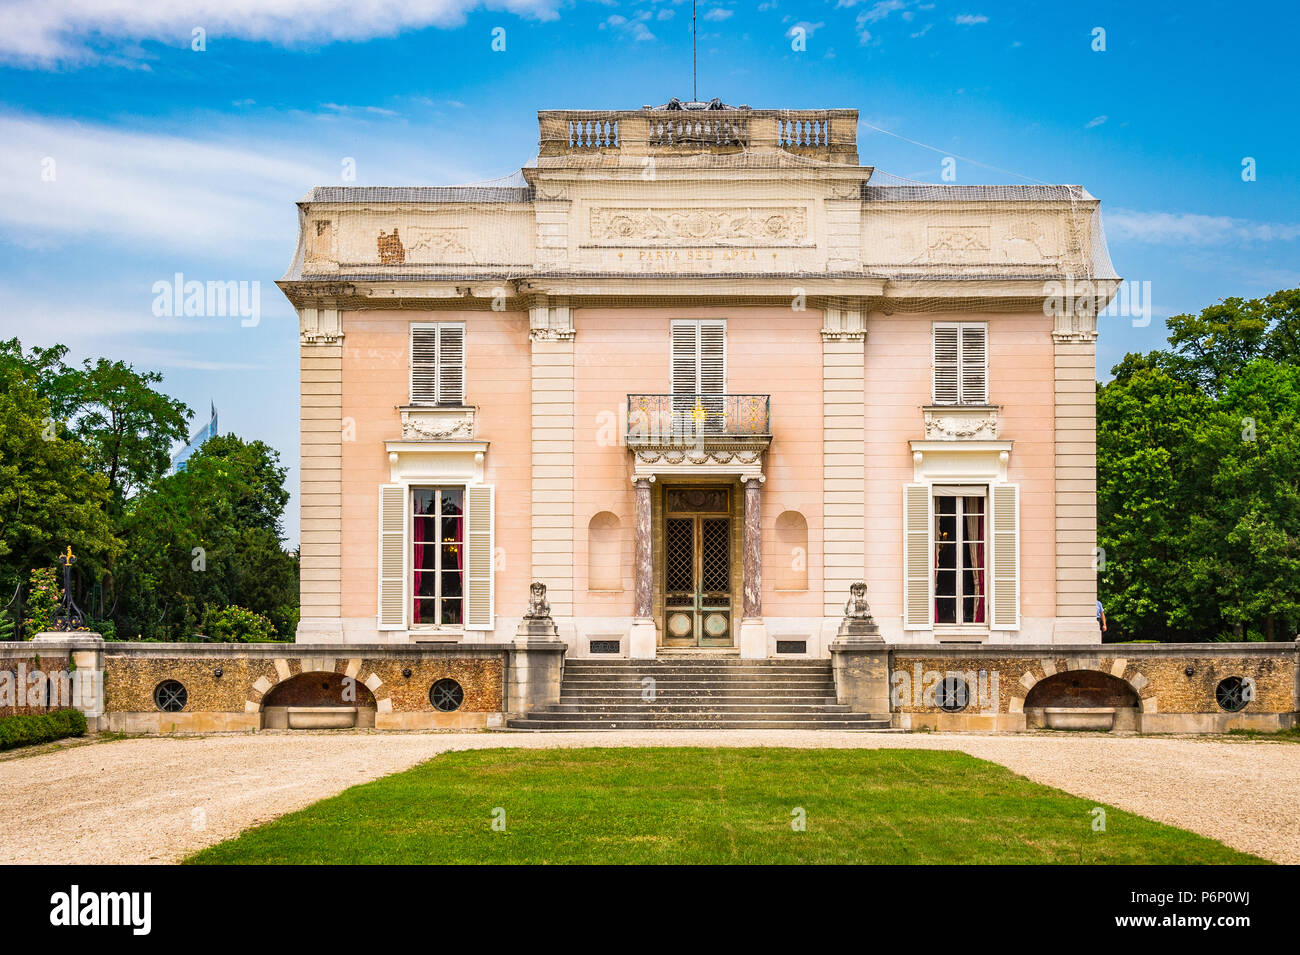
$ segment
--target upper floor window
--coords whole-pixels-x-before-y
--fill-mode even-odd
[[[412,324],[411,329],[411,404],[462,405],[465,399],[465,326],[461,323],[439,323],[435,324]]]
[[[986,404],[988,400],[987,365],[987,325],[983,323],[935,323],[933,327],[933,399],[935,404]]]

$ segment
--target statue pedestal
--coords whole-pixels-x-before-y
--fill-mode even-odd
[[[854,713],[866,713],[881,719],[890,719],[890,652],[880,635],[878,626],[870,616],[864,618],[846,617],[841,624],[836,637],[829,648],[831,654],[838,703],[848,705]]]
[[[629,659],[641,659],[652,660],[657,658],[657,628],[653,620],[643,619],[637,619],[632,624],[629,635]]]
[[[104,640],[99,634],[91,631],[49,631],[36,634],[31,643],[36,654],[66,654],[69,661],[69,687],[71,698],[68,703],[86,716],[88,731],[94,733],[107,726],[104,710]]]
[[[509,713],[523,714],[541,705],[558,701],[560,696],[564,656],[568,646],[559,639],[558,628],[549,616],[523,618],[518,626],[512,648],[508,653],[507,694],[507,709]]]
[[[764,621],[760,618],[751,620],[742,620],[739,635],[740,655],[742,659],[766,659],[768,655],[768,635]]]

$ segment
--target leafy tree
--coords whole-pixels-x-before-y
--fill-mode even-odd
[[[113,505],[119,510],[126,499],[159,479],[169,469],[172,445],[187,438],[187,421],[192,412],[181,402],[169,397],[152,387],[162,382],[162,376],[155,372],[138,372],[123,362],[100,358],[93,362],[87,359],[82,370],[64,374],[58,400],[62,401],[72,421],[72,429],[88,448],[98,468],[107,478]]]
[[[278,467],[278,454],[261,442],[244,442],[232,435],[210,440],[187,461],[186,469],[156,481],[151,491],[128,502],[125,525],[131,546],[120,567],[123,595],[117,616],[125,631],[148,637],[187,638],[199,629],[205,617],[215,609],[236,605],[270,618],[286,605],[297,605],[297,556],[285,552],[273,527],[278,525],[287,497],[282,485],[285,469]]]
[[[1195,315],[1169,319],[1171,351],[1128,356],[1113,369],[1114,380],[1098,388],[1098,539],[1108,558],[1098,585],[1114,629],[1129,635],[1163,639],[1290,638],[1300,624],[1300,311],[1300,290],[1289,290],[1254,300],[1228,299]]]
[[[49,400],[39,396],[31,375],[11,361],[0,361],[0,569],[10,588],[34,567],[54,565],[58,553],[70,544],[86,569],[100,572],[122,549],[104,508],[109,494],[106,478],[95,472],[85,447],[52,417]]]
[[[1300,288],[1280,291],[1259,299],[1227,298],[1202,310],[1198,315],[1182,314],[1167,319],[1171,352],[1169,360],[1174,370],[1194,382],[1208,394],[1217,395],[1254,360],[1264,357],[1285,364],[1300,364]]]

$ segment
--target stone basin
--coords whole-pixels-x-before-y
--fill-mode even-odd
[[[288,728],[293,729],[317,729],[350,728],[357,726],[358,709],[353,707],[324,706],[326,707],[287,707]]]
[[[1113,727],[1116,709],[1112,707],[1047,707],[1043,710],[1045,725],[1050,728],[1057,729],[1110,731]]]

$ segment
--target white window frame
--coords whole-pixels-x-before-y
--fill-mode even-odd
[[[991,497],[988,484],[954,485],[932,484],[930,488],[930,558],[932,563],[930,610],[935,632],[988,630],[992,611],[991,588],[993,570],[990,565]],[[964,528],[963,521],[964,498],[977,497],[984,500],[984,537],[981,542],[984,553],[984,620],[980,622],[939,622],[937,612],[939,567],[935,561],[939,544],[937,533],[939,517],[937,498],[950,497],[958,501],[956,515],[959,535],[957,551],[955,604],[957,616],[961,615],[964,604],[963,582],[964,578]]]
[[[932,356],[932,400],[934,404],[948,407],[988,405],[989,400],[989,339],[988,322],[934,322],[932,326],[931,340]],[[956,402],[941,400],[938,391],[938,333],[940,329],[953,329],[956,333],[956,380],[957,398]],[[972,327],[983,329],[984,350],[983,367],[983,393],[973,396],[965,394],[966,368],[966,358],[963,352],[963,329]]]
[[[421,407],[446,406],[462,406],[466,404],[468,387],[466,372],[468,344],[467,339],[467,328],[465,322],[435,322],[433,323],[411,323],[408,335],[408,358],[410,403]],[[416,399],[416,366],[414,354],[414,339],[417,330],[433,330],[435,338],[434,381],[434,402]],[[443,383],[443,348],[442,339],[443,329],[457,328],[461,331],[460,394],[455,401],[444,401],[442,393]]]
[[[411,614],[409,621],[409,629],[460,633],[464,631],[468,612],[469,598],[468,538],[469,534],[468,495],[468,485],[455,482],[435,482],[413,481],[405,484],[405,567],[407,611]],[[460,491],[462,498],[462,539],[458,544],[462,548],[461,589],[461,622],[457,624],[445,624],[441,622],[441,587],[442,579],[441,556],[442,541],[440,537],[436,544],[435,572],[437,583],[434,607],[438,608],[439,621],[435,623],[415,623],[412,612],[417,598],[415,591],[415,574],[413,549],[414,505],[413,499],[415,491],[437,491],[441,501],[441,491]],[[435,523],[440,526],[442,516],[439,508]]]

